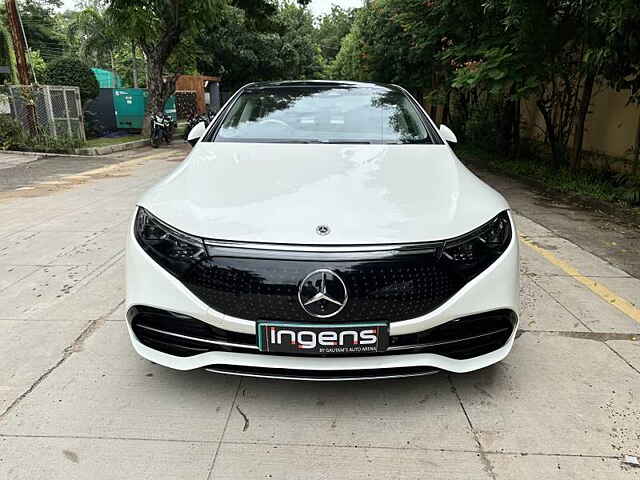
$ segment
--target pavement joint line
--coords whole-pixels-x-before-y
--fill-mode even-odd
[[[536,285],[543,291],[548,295],[564,310],[580,324],[589,331],[592,332],[592,328],[586,324],[583,320],[567,307],[553,294],[547,290],[544,286],[539,283],[533,278],[530,280]]]
[[[633,370],[637,373],[640,374],[640,370],[639,370],[625,358],[610,345],[606,342],[604,342],[604,343],[608,349],[612,352],[618,357]]]
[[[226,433],[235,404],[243,381],[243,377],[239,377],[238,384],[233,399],[230,406],[224,426],[222,431],[216,448],[208,471],[207,480],[213,480],[213,472],[217,458],[223,442],[224,436]]]
[[[430,448],[409,446],[395,447],[388,446],[362,445],[327,444],[287,442],[273,443],[269,442],[243,441],[222,441],[223,445],[240,445],[291,447],[302,447],[350,449],[364,449],[398,451],[435,452],[454,453],[467,453],[478,454],[478,450],[468,449],[442,448]],[[164,438],[125,437],[109,436],[69,435],[23,434],[6,434],[0,433],[0,438],[35,439],[68,439],[110,441],[159,442],[214,445],[220,442],[216,440],[178,439]],[[613,455],[607,454],[603,455],[571,453],[530,452],[503,450],[485,450],[484,453],[488,455],[503,455],[553,457],[580,458],[589,458],[619,460],[623,455]]]
[[[526,273],[521,273],[521,275],[532,278],[538,278],[540,277],[544,278],[551,277],[572,278],[572,276],[568,274],[544,274],[528,272]],[[636,278],[626,275],[585,275],[583,276],[590,279],[592,278],[615,279],[632,279]]]
[[[451,374],[447,375],[451,390],[457,399],[461,408],[478,449],[480,459],[483,465],[483,469],[485,472],[491,479],[496,480],[496,475],[493,466],[490,461],[486,456],[479,436],[473,424],[461,398],[453,382]]]
[[[462,453],[472,453],[476,454],[481,453],[477,450],[469,449],[439,448],[431,448],[408,446],[397,447],[368,445],[353,445],[302,443],[291,442],[281,443],[230,441],[222,441],[226,445],[257,445],[272,446],[295,447],[308,447],[331,448],[354,449],[369,449],[380,450],[403,451],[407,450],[412,451],[437,452]],[[571,453],[535,452],[512,451],[506,450],[482,450],[486,455],[507,455],[530,456],[567,457],[574,458],[603,458],[619,460],[623,455],[603,455]]]
[[[640,339],[640,333],[597,332],[591,331],[587,332],[567,331],[541,330],[525,329],[518,329],[519,332],[533,334],[559,336],[570,338],[583,339],[604,342],[619,340],[635,341]]]
[[[577,281],[589,289],[604,301],[613,306],[633,320],[640,323],[640,309],[635,306],[625,299],[598,282],[583,275],[569,263],[562,260],[550,251],[536,244],[532,241],[520,235],[520,241],[527,246],[572,277]]]
[[[84,321],[92,321],[98,318],[85,318],[80,319],[76,318],[49,318],[45,319],[35,318],[0,318],[0,322],[26,322],[45,323],[49,322],[56,323],[70,323]]]
[[[123,299],[119,304],[103,316],[97,319],[89,321],[85,327],[71,344],[64,349],[61,358],[36,379],[26,390],[10,403],[0,415],[0,422],[32,392],[54,372],[59,367],[71,356],[78,351],[78,347],[82,345],[100,326],[102,318],[105,318],[115,312],[124,303]]]

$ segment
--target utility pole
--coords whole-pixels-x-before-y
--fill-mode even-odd
[[[29,67],[26,53],[27,49],[26,44],[26,38],[15,0],[5,0],[8,21],[16,58],[16,62],[19,82],[22,86],[22,100],[24,105],[23,118],[20,119],[32,135],[36,135],[36,113],[32,90],[29,87],[31,83],[29,73]]]
[[[19,83],[22,85],[29,85],[30,83],[29,68],[26,53],[26,45],[24,32],[17,8],[15,0],[5,0],[7,15],[7,19],[9,24],[9,28],[15,52]]]

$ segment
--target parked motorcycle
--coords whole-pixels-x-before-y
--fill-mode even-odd
[[[154,148],[158,148],[162,141],[164,141],[170,145],[175,127],[175,123],[171,117],[162,112],[158,112],[151,116],[151,143]]]

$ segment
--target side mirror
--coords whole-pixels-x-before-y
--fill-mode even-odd
[[[194,126],[190,131],[187,137],[188,143],[193,147],[203,135],[205,133],[207,126],[206,128],[205,122],[200,122]]]
[[[445,125],[441,124],[439,128],[439,133],[440,135],[446,142],[451,143],[457,143],[457,138],[453,131]]]

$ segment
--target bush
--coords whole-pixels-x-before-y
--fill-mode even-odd
[[[499,114],[498,106],[494,102],[488,101],[476,104],[471,107],[468,118],[464,126],[465,141],[482,149],[487,151],[494,152],[498,150],[497,146]]]
[[[95,76],[91,70],[78,59],[71,57],[63,57],[50,62],[47,66],[44,77],[43,83],[51,85],[62,85],[75,86],[79,87],[80,91],[81,100],[83,104],[99,95],[99,85]]]
[[[81,147],[83,144],[82,140],[76,137],[59,136],[55,137],[44,131],[37,131],[35,135],[29,134],[18,121],[6,115],[0,115],[0,150],[7,150],[30,151],[39,152],[62,153],[73,153],[75,149]]]
[[[23,141],[23,137],[22,126],[15,120],[7,115],[0,115],[0,150],[15,150],[19,149]]]

